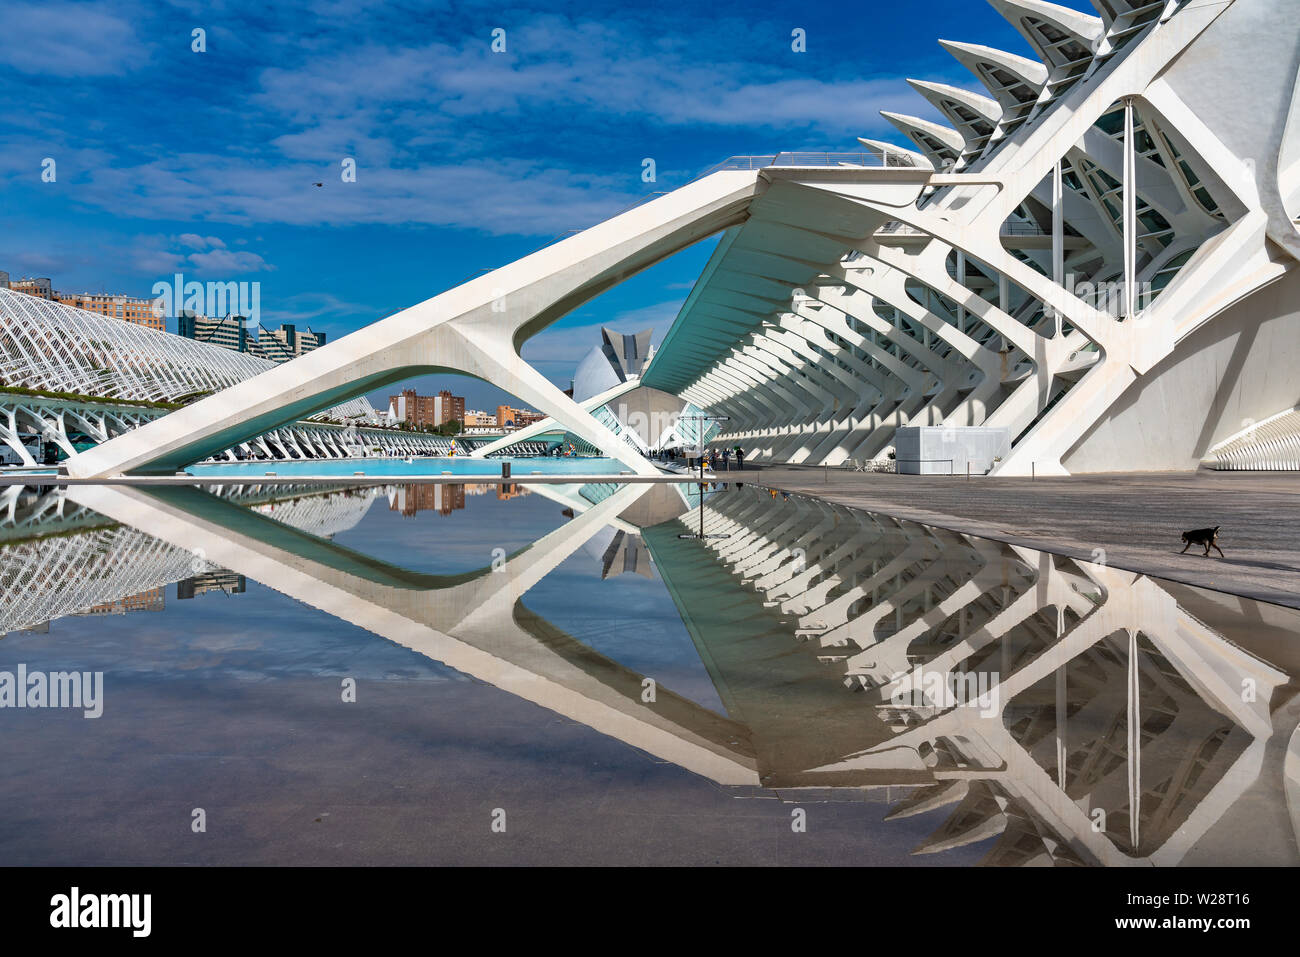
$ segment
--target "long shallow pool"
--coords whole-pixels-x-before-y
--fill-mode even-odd
[[[737,483],[687,487],[394,484],[365,490],[253,483],[237,487],[6,489],[0,518],[0,858],[11,864],[194,864],[644,863],[1062,865],[1298,864],[1300,612]]]
[[[615,475],[628,468],[616,459],[605,457],[509,457],[475,458],[467,456],[414,457],[412,458],[315,459],[290,461],[213,463],[190,466],[186,471],[197,477],[251,476],[265,478],[270,472],[279,477],[351,476],[360,472],[368,476],[410,477],[448,474],[469,476],[500,477],[503,463],[511,464],[514,477],[531,474],[554,475]]]

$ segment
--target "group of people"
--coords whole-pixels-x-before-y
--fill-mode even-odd
[[[744,470],[744,450],[739,445],[733,448],[715,449],[704,452],[705,462],[715,471],[730,471],[733,454],[738,470]],[[690,450],[675,448],[652,450],[653,457],[668,461],[684,460],[688,468],[699,468],[698,457],[691,454]]]
[[[721,464],[722,471],[729,471],[733,452],[735,456],[738,469],[744,470],[744,450],[737,445],[734,449],[725,448],[720,451],[715,448],[707,455],[711,455],[711,466],[716,472]]]

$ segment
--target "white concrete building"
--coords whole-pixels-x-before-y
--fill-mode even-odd
[[[886,455],[900,426],[989,427],[1009,430],[1013,445],[992,473],[1013,475],[1214,468],[1296,468],[1300,447],[1300,377],[1294,373],[1300,349],[1297,215],[1300,211],[1300,133],[1296,80],[1300,36],[1289,26],[1291,6],[1266,0],[1207,3],[1095,0],[1096,18],[1038,0],[990,0],[1022,34],[1032,59],[963,43],[942,43],[987,90],[987,96],[933,83],[912,84],[952,125],[886,114],[917,148],[913,163],[938,171],[887,196],[861,182],[827,187],[842,200],[833,217],[754,216],[776,191],[755,200],[749,221],[729,230],[644,380],[732,418],[719,443],[743,445],[759,461],[834,465]],[[809,231],[802,240],[776,241],[773,223]],[[847,255],[811,276],[838,243]]]
[[[69,466],[76,476],[171,470],[243,438],[415,374],[458,370],[491,381],[638,473],[654,469],[598,415],[604,401],[574,402],[519,357],[522,342],[616,283],[709,235],[724,234],[640,383],[729,419],[715,443],[744,446],[750,460],[833,465],[885,455],[900,425],[1007,429],[1011,448],[991,469],[1000,475],[1294,466],[1300,457],[1300,379],[1291,373],[1300,357],[1300,231],[1300,131],[1296,79],[1300,40],[1283,0],[1093,0],[1096,17],[1039,0],[989,0],[1025,38],[1024,56],[958,42],[943,42],[988,94],[928,82],[912,84],[952,125],[889,114],[917,151],[863,139],[864,153],[734,157],[694,182],[84,454]]]

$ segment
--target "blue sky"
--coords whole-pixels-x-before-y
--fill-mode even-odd
[[[652,191],[673,189],[728,156],[794,150],[854,151],[858,135],[904,142],[878,110],[938,116],[903,80],[910,75],[978,89],[973,77],[934,42],[939,37],[983,43],[1029,55],[1021,37],[982,0],[769,4],[751,2],[535,5],[320,0],[311,4],[150,2],[77,3],[4,1],[0,13],[0,270],[52,277],[56,289],[150,295],[153,284],[182,271],[188,280],[260,281],[263,325],[296,322],[338,337],[533,250],[558,235],[594,224]],[[563,386],[603,323],[628,332],[652,326],[661,339],[711,249],[711,241],[682,253],[581,308],[526,345],[524,356]],[[468,379],[444,377],[418,386],[447,385],[479,407],[506,400],[500,391]],[[344,157],[357,160],[356,183],[340,181]],[[657,182],[641,182],[644,158],[655,159]],[[57,181],[41,182],[44,158],[56,160]],[[806,32],[807,53],[791,51],[793,29]],[[206,30],[206,53],[192,52],[193,29]],[[505,29],[506,53],[490,49],[495,28]],[[1086,0],[1066,4],[1093,13]]]

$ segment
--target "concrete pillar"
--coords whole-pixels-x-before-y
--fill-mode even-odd
[[[1053,281],[1062,290],[1065,284],[1064,261],[1064,203],[1062,162],[1058,160],[1054,167],[1053,178],[1053,210],[1052,247]],[[1063,317],[1060,309],[1053,306],[1054,336],[1058,337],[1062,335]]]
[[[1135,314],[1136,256],[1136,181],[1134,127],[1134,114],[1132,98],[1125,98],[1123,165],[1124,299],[1124,315],[1126,320],[1131,320]]]

